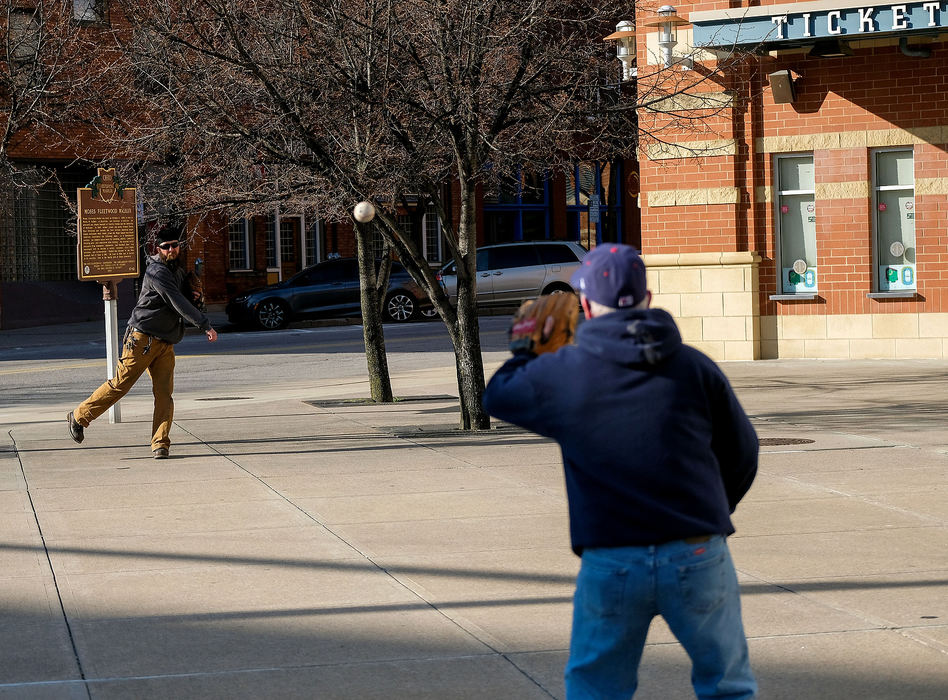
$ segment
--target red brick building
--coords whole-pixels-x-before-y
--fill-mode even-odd
[[[722,1],[679,3],[675,9],[690,24],[679,26],[671,70],[689,71],[680,59],[697,49],[695,71],[712,69],[735,51],[747,53],[744,59],[695,89],[691,99],[711,99],[727,107],[711,118],[703,134],[681,132],[670,146],[643,150],[641,157],[642,244],[657,300],[677,317],[686,340],[720,359],[786,358],[948,357],[948,2],[866,3],[850,0],[742,3]],[[663,61],[654,33],[642,29],[649,17],[638,17],[637,58],[640,67]]]

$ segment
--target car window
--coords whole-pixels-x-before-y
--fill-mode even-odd
[[[290,286],[307,286],[319,283],[321,276],[320,270],[317,267],[303,272],[294,277],[290,282]]]
[[[488,269],[499,269],[519,267],[534,266],[540,264],[535,245],[529,244],[527,245],[503,246],[488,249],[489,257],[488,263],[489,265]]]
[[[340,269],[339,279],[342,281],[358,281],[359,275],[358,261],[355,258],[339,259]]]
[[[292,286],[304,286],[352,281],[357,278],[357,270],[356,261],[346,259],[321,263],[300,274],[291,281]]]
[[[489,269],[489,250],[481,250],[477,252],[476,261],[476,271],[480,272]]]
[[[321,282],[326,283],[349,282],[358,279],[358,274],[357,261],[354,259],[342,259],[333,261],[325,265],[323,274],[321,278]]]
[[[538,244],[536,248],[543,264],[575,263],[579,260],[574,249],[567,245],[553,244]]]

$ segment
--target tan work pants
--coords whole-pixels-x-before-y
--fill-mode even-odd
[[[127,394],[146,369],[151,377],[154,397],[151,450],[161,447],[170,448],[169,435],[173,418],[174,407],[172,398],[175,360],[173,344],[136,331],[129,331],[125,337],[122,354],[114,377],[104,383],[74,410],[74,417],[79,424],[85,427]]]

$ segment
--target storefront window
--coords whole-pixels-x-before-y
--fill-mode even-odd
[[[577,164],[567,173],[566,190],[567,220],[567,238],[581,242],[588,249],[601,242],[621,242],[621,166],[617,163],[582,162]]]
[[[526,240],[541,240],[550,238],[549,200],[549,180],[542,176],[522,171],[517,177],[504,179],[497,192],[484,197],[484,219],[485,243],[490,244]]]
[[[818,286],[815,193],[814,164],[812,153],[799,155],[777,156],[775,165],[776,177],[776,208],[778,265],[781,272],[780,292],[784,294],[801,294],[816,293]]]
[[[250,240],[250,231],[249,222],[245,219],[238,219],[230,222],[228,227],[229,235],[229,269],[233,271],[236,270],[247,270],[251,269],[251,262],[250,253],[251,249]]]
[[[914,192],[914,159],[912,149],[875,151],[873,159],[875,246],[874,256],[877,264],[877,286],[879,292],[916,290],[916,266]]]

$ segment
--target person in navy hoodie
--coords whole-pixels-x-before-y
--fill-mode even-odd
[[[488,414],[558,441],[563,457],[573,551],[582,558],[575,591],[570,652],[565,673],[567,698],[630,698],[636,690],[639,665],[651,619],[660,614],[693,661],[692,683],[698,698],[754,699],[758,688],[750,667],[736,574],[726,540],[734,531],[730,516],[756,476],[759,446],[757,435],[721,370],[702,352],[683,344],[675,322],[666,311],[651,307],[644,262],[632,246],[603,243],[588,254],[572,278],[587,320],[578,327],[576,343],[538,356],[525,351],[514,355],[491,378],[482,401]]]

